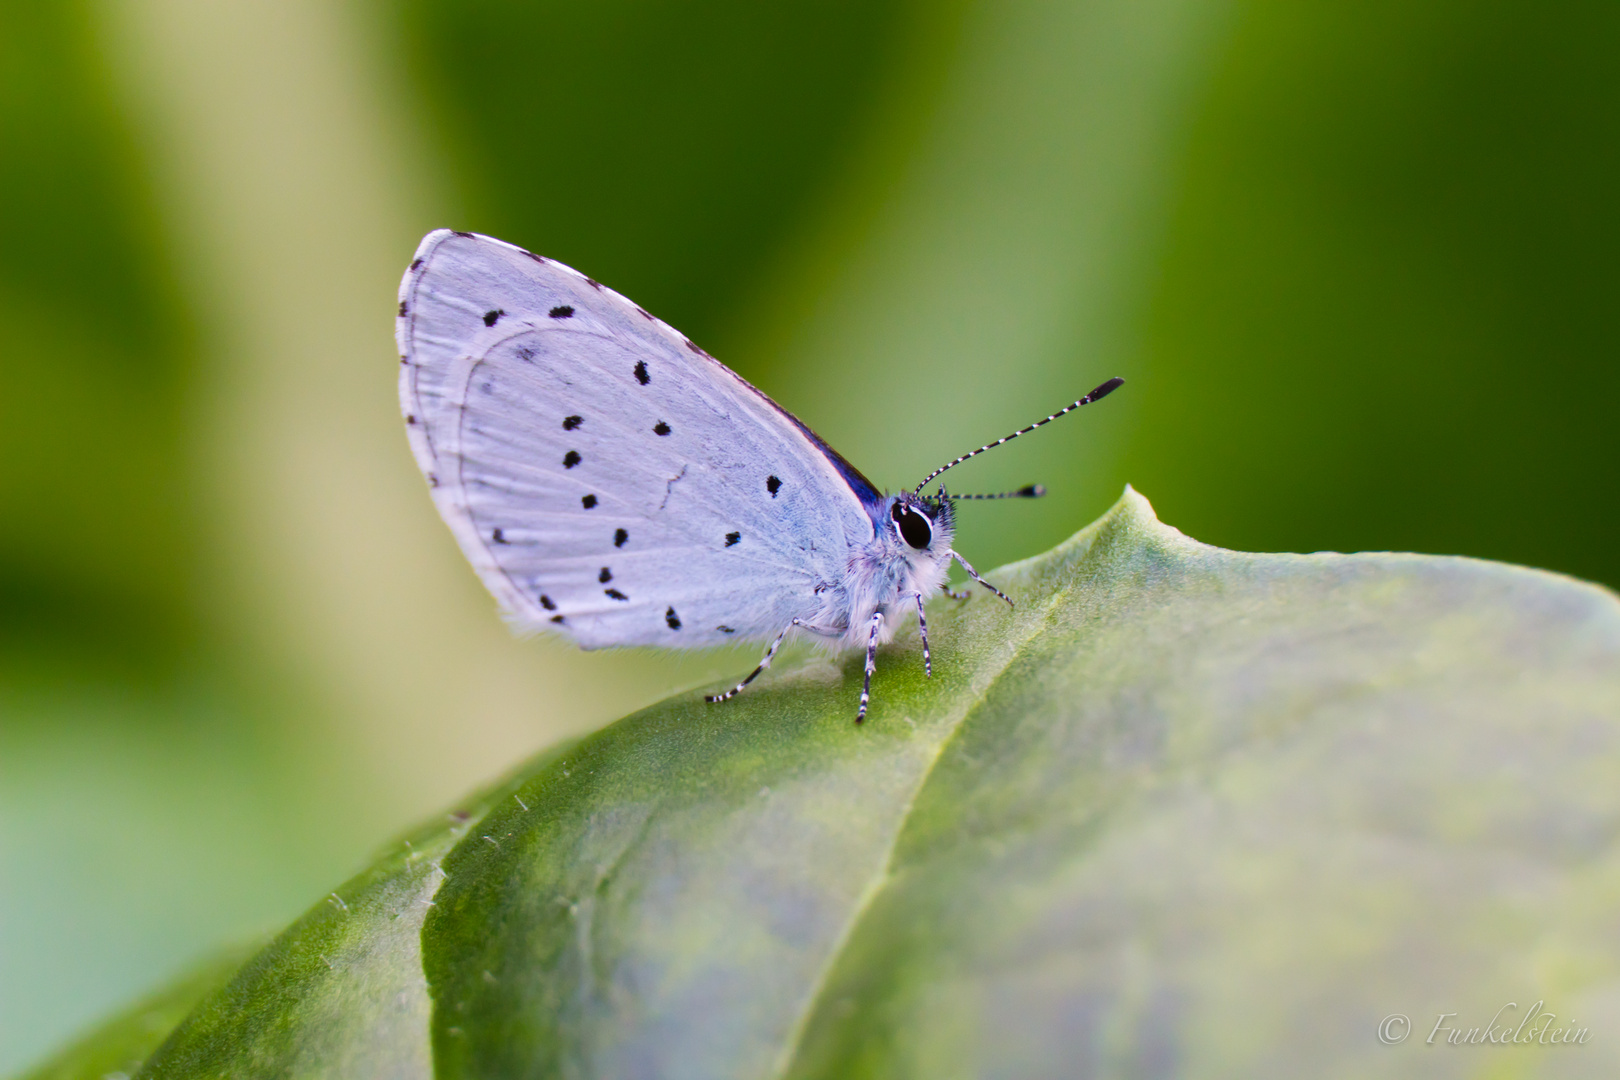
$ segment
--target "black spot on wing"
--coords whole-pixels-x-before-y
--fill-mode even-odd
[[[652,321],[654,317],[644,309],[639,306],[636,306],[636,311],[644,318],[650,321]]]
[[[505,314],[504,310],[498,309],[486,311],[482,317],[484,324],[488,327],[495,325],[499,318]]]
[[[474,238],[474,233],[463,231],[453,231],[452,235],[465,239],[470,239]]]
[[[645,361],[638,361],[635,366],[634,371],[635,377],[641,385],[646,385],[651,381]]]
[[[573,415],[565,418],[562,425],[564,430],[571,431],[579,427],[583,423],[583,418],[578,415]]]
[[[614,540],[614,546],[617,548],[621,547],[628,541],[628,534],[626,530],[622,528],[615,529]]]
[[[652,429],[657,436],[666,436],[670,434],[672,430],[666,422],[660,420]]]
[[[552,616],[551,621],[554,623],[562,624],[564,621],[564,616],[560,614]]]
[[[603,566],[599,574],[599,583],[606,584],[612,581],[613,577],[610,568]]]
[[[581,500],[583,508],[587,510],[594,508],[598,503],[597,497],[593,494],[586,494]]]
[[[723,633],[731,634],[736,632],[733,628],[723,625],[718,625],[715,629]]]
[[[585,279],[588,285],[599,291],[604,287],[598,282],[593,279],[586,277]]]
[[[508,543],[504,536],[502,529],[497,527],[492,532],[492,541],[497,544],[504,544]]]
[[[735,531],[726,534],[725,545],[727,547],[733,546],[739,542],[741,538],[741,533]]]
[[[529,251],[524,250],[523,254],[542,265],[546,265],[549,261],[545,257]]]
[[[680,620],[672,606],[667,608],[665,617],[667,625],[673,630],[680,630],[682,625]]]
[[[556,604],[545,594],[539,595],[539,601],[543,608],[549,611],[556,611]]]
[[[706,358],[712,358],[701,348],[689,339],[685,339],[684,343],[688,349],[697,354]]]
[[[407,415],[406,419],[407,425],[414,425],[418,422],[416,417],[413,415]]]
[[[555,319],[565,319],[571,317],[574,313],[574,308],[569,305],[560,305],[550,309],[548,313],[550,318]]]
[[[777,496],[782,484],[781,480],[773,474],[767,477],[766,484],[767,490],[773,498]]]
[[[620,601],[629,601],[628,597],[615,588],[609,588],[604,590],[605,595],[613,599]]]
[[[423,262],[422,258],[416,258],[411,263],[409,268],[411,271],[415,271],[420,268]]]
[[[408,310],[408,305],[406,301],[400,301],[398,309],[398,313],[399,317],[406,317]]]
[[[582,459],[580,454],[575,450],[569,450],[562,459],[562,463],[566,469],[571,469],[580,463]]]

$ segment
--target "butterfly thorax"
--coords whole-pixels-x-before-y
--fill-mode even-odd
[[[887,642],[906,618],[916,610],[917,596],[926,602],[943,587],[951,559],[952,519],[948,502],[920,499],[908,493],[885,497],[869,507],[874,526],[872,538],[851,550],[842,587],[828,597],[821,624],[843,630],[840,646],[864,647],[868,641],[873,613],[881,611],[885,616],[877,634],[880,642]]]

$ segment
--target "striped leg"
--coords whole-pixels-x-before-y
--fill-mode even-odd
[[[795,617],[790,624],[781,632],[771,644],[762,660],[751,673],[732,689],[722,694],[704,696],[707,703],[716,703],[728,700],[737,695],[750,683],[769,667],[786,634],[795,626],[806,625]]]
[[[870,626],[869,640],[865,661],[865,674],[856,721],[857,725],[863,721],[869,704],[871,679],[875,669],[875,656],[877,645],[877,637],[884,618],[882,610],[874,611]]]
[[[951,599],[959,601],[965,601],[971,598],[971,594],[969,591],[965,590],[959,592],[944,588],[942,594]]]
[[[915,598],[919,620],[919,624],[925,667],[925,676],[931,677],[931,660],[928,639],[923,597],[921,593],[916,593]]]
[[[959,554],[953,551],[952,556],[972,578],[1011,606],[1015,606],[1012,600],[1003,593],[980,576],[966,560]]]

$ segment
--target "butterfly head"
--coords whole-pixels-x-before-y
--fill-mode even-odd
[[[918,557],[929,555],[939,558],[945,557],[949,554],[953,525],[951,506],[948,498],[924,498],[905,491],[893,498],[888,511],[889,529],[902,552]]]

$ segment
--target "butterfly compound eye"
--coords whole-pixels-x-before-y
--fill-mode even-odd
[[[892,509],[891,514],[901,536],[908,545],[918,550],[926,549],[931,542],[932,536],[931,525],[926,517],[910,507],[896,503]]]

